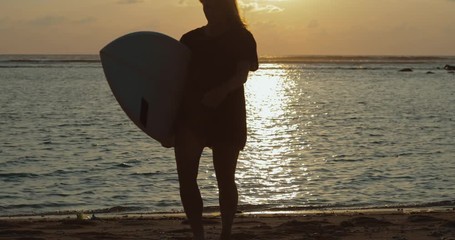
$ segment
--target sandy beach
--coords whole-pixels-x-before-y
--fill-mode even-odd
[[[455,239],[455,213],[454,208],[436,209],[388,209],[323,211],[315,212],[258,212],[240,213],[234,226],[232,239],[391,239],[398,240],[439,239],[443,240]],[[31,239],[35,240],[76,239],[191,239],[191,232],[182,214],[144,214],[140,215],[97,216],[93,219],[80,220],[75,216],[44,216],[4,218],[0,219],[0,239]],[[208,239],[216,239],[220,230],[220,219],[217,213],[210,213],[205,216],[205,229]]]

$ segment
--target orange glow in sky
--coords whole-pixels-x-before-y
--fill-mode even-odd
[[[301,54],[322,55],[455,55],[455,0],[256,0],[239,0],[239,5],[250,29],[257,39],[259,55],[297,55]],[[0,0],[0,54],[54,53],[58,54],[81,53],[95,54],[106,44],[118,36],[135,31],[158,31],[178,39],[185,32],[201,26],[206,23],[198,0],[71,0]]]

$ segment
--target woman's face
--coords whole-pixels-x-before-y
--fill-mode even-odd
[[[227,17],[227,10],[222,1],[218,0],[204,0],[202,1],[204,13],[206,17],[206,18],[210,24],[214,24],[223,23],[226,21]]]

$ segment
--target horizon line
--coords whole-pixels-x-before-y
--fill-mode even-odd
[[[289,58],[312,57],[423,57],[421,58],[428,57],[455,57],[455,55],[445,54],[386,54],[280,54],[282,55],[274,54],[265,54],[257,56],[262,59],[285,58]],[[98,53],[0,53],[0,56],[37,56],[41,55],[54,56],[84,56],[82,55],[89,56],[95,56],[100,54]]]

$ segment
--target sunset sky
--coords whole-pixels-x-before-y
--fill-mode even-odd
[[[455,55],[455,0],[272,0],[239,0],[242,14],[246,19],[251,32],[255,35],[260,55],[298,55],[302,54],[321,55]],[[199,0],[0,0],[0,54],[23,54],[50,53],[59,54],[82,53],[95,54],[106,44],[120,35],[135,31],[158,31],[178,39],[184,32],[206,24]]]

